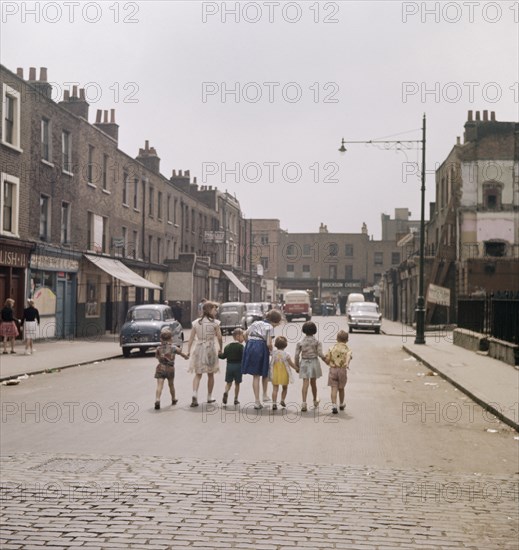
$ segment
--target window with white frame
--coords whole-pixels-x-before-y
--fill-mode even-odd
[[[138,210],[139,187],[139,180],[138,178],[134,178],[134,184],[133,203],[133,209]]]
[[[154,187],[150,185],[149,189],[148,200],[148,215],[151,217],[155,216],[154,215]]]
[[[379,252],[374,252],[374,265],[383,265],[383,252]]]
[[[308,264],[303,264],[302,267],[302,277],[305,278],[310,278],[311,274],[310,265]]]
[[[72,173],[72,149],[71,136],[69,131],[63,130],[62,133],[62,171],[68,173]]]
[[[49,196],[41,194],[40,197],[40,227],[39,234],[40,240],[45,241],[50,241],[50,210],[51,200]]]
[[[51,125],[50,120],[46,118],[42,118],[41,123],[41,158],[45,161],[51,163],[52,161],[52,157],[51,146],[52,142],[51,137]]]
[[[167,196],[166,212],[166,216],[167,222],[171,222],[172,221],[171,216],[171,196],[169,193]]]
[[[0,234],[12,236],[18,236],[19,199],[19,178],[10,175],[5,173],[1,173],[0,182],[1,182],[0,191]]]
[[[60,240],[61,244],[66,244],[70,242],[70,203],[63,201],[61,208],[61,235]]]
[[[87,249],[94,252],[99,253],[103,252],[106,245],[104,232],[107,230],[107,219],[88,211],[87,216]]]
[[[287,273],[287,277],[292,278],[295,276],[295,268],[294,264],[287,264],[286,269]]]
[[[2,110],[3,114],[2,119],[2,142],[3,144],[21,151],[20,130],[20,113],[21,99],[20,92],[3,83]]]
[[[162,220],[162,214],[163,210],[162,205],[163,196],[162,192],[158,191],[157,196],[157,216],[159,220]]]

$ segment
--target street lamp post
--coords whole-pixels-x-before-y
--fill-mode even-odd
[[[342,153],[346,152],[345,144],[377,144],[386,145],[388,149],[395,145],[396,150],[400,150],[412,147],[413,144],[421,146],[422,152],[421,181],[421,204],[420,227],[419,262],[419,285],[418,294],[415,311],[416,315],[416,331],[415,344],[425,344],[425,309],[424,286],[424,265],[425,233],[425,173],[426,151],[426,117],[424,113],[422,125],[422,140],[380,140],[358,141],[345,141],[343,138],[339,150]]]

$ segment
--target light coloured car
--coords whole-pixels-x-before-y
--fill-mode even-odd
[[[359,330],[373,330],[376,334],[380,333],[382,316],[378,306],[375,302],[353,302],[350,306],[347,316],[347,320],[350,334],[354,329]]]
[[[133,306],[128,310],[125,322],[122,327],[120,333],[120,343],[124,357],[129,357],[132,350],[138,348],[142,355],[151,348],[154,348],[160,345],[160,334],[162,329],[169,328],[172,332],[173,338],[172,343],[181,347],[184,339],[181,324],[175,320],[171,309],[168,305],[160,304],[147,304]]]

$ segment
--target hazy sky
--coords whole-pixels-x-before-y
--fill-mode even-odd
[[[247,217],[280,219],[282,227],[292,232],[315,232],[323,221],[331,232],[360,232],[363,221],[377,240],[381,235],[380,214],[393,214],[396,207],[409,207],[415,220],[419,218],[420,190],[419,173],[413,163],[421,158],[420,151],[384,151],[368,145],[350,145],[345,156],[339,153],[340,140],[399,139],[421,140],[422,114],[427,115],[427,204],[434,199],[434,166],[442,162],[462,133],[468,110],[495,111],[497,121],[519,120],[519,2],[391,2],[387,1],[217,2],[176,1],[112,2],[1,2],[1,63],[13,71],[22,66],[27,79],[29,67],[48,67],[48,79],[55,84],[55,100],[74,82],[85,88],[90,102],[90,121],[94,122],[96,110],[116,108],[120,149],[135,157],[147,138],[161,157],[161,172],[169,178],[173,169],[189,169],[199,184],[215,185],[236,195]]]

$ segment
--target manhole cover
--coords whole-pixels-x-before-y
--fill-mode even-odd
[[[98,473],[110,466],[114,461],[110,460],[96,459],[72,459],[56,458],[48,461],[35,468],[38,470],[48,472],[82,473]]]

